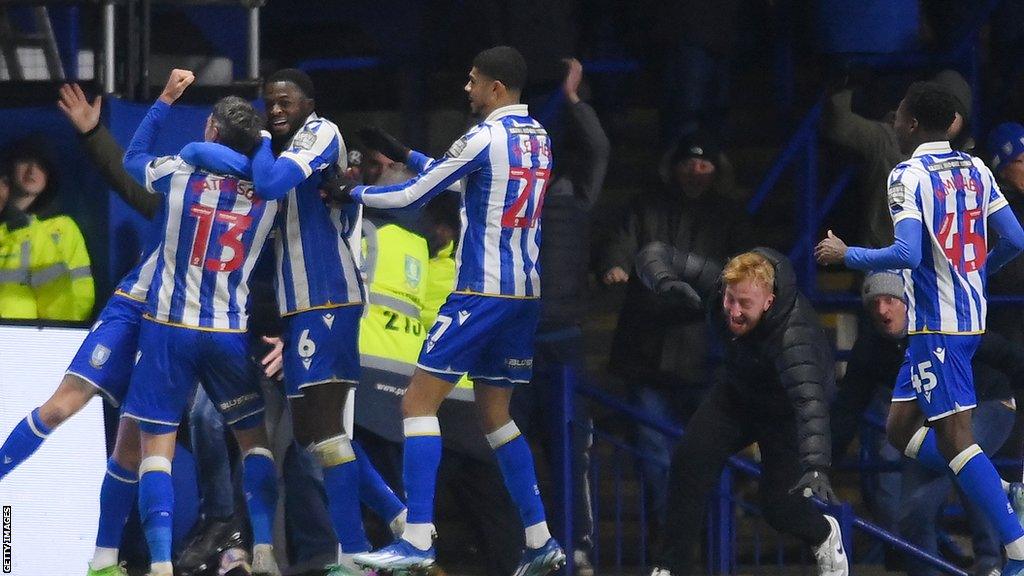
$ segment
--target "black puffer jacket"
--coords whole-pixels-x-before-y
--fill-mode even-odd
[[[827,397],[834,388],[834,359],[831,347],[809,301],[797,289],[794,269],[786,257],[770,248],[755,248],[755,252],[769,260],[775,267],[774,303],[751,332],[739,338],[727,332],[726,368],[737,385],[750,388],[752,398],[783,391],[796,419],[800,458],[805,469],[827,469],[831,463],[831,445]],[[655,292],[666,292],[674,282],[681,280],[690,284],[701,298],[715,328],[725,330],[725,317],[721,304],[723,287],[720,281],[722,265],[697,255],[681,252],[662,243],[652,243],[638,254],[637,271],[644,283]]]

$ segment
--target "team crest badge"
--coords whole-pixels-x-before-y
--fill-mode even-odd
[[[421,261],[414,257],[406,254],[405,259],[405,273],[407,284],[414,289],[418,288],[422,277],[422,265]]]
[[[93,368],[100,369],[106,363],[110,356],[111,350],[103,345],[97,345],[93,350],[90,359],[90,364]]]

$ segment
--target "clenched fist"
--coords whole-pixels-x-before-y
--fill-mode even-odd
[[[159,98],[162,101],[168,104],[173,104],[182,95],[186,88],[195,81],[195,77],[192,71],[180,69],[173,69],[170,74],[166,84]]]

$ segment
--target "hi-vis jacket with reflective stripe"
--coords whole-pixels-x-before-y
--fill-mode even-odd
[[[366,310],[360,326],[359,346],[362,366],[407,375],[412,373],[428,327],[421,323],[421,309],[426,295],[429,252],[426,241],[422,236],[391,223],[378,226],[368,220],[363,220],[363,266],[368,294]]]
[[[95,298],[95,289],[90,267],[90,261],[84,239],[75,221],[66,215],[40,220],[33,216],[28,226],[10,232],[5,225],[0,225],[0,318],[33,318],[59,320],[86,320],[91,314]]]

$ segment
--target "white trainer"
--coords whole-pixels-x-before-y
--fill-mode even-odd
[[[830,527],[830,533],[823,543],[813,551],[819,568],[819,575],[824,576],[849,576],[849,562],[846,554],[838,521],[829,515],[823,515]]]

